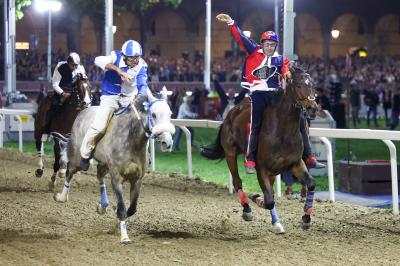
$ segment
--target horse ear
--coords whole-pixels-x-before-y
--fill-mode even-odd
[[[161,91],[160,91],[162,98],[162,99],[167,100],[167,90],[165,86],[164,85]]]

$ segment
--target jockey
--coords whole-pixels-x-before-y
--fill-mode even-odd
[[[227,23],[234,38],[239,45],[248,53],[242,71],[242,80],[241,85],[250,91],[251,107],[251,114],[247,146],[245,153],[245,170],[247,174],[251,174],[255,173],[255,167],[256,151],[258,143],[258,137],[263,113],[266,107],[271,104],[276,93],[281,87],[281,79],[291,78],[291,74],[289,70],[289,60],[278,53],[276,50],[279,40],[278,35],[272,31],[266,31],[261,36],[259,44],[245,35],[230,16],[226,14],[220,14],[216,16],[219,21]],[[315,158],[309,161],[316,162]]]
[[[245,167],[246,173],[251,174],[255,173],[255,155],[258,142],[257,140],[261,124],[262,115],[264,110],[272,101],[274,96],[280,87],[279,75],[290,77],[290,73],[288,68],[289,60],[280,55],[275,51],[279,40],[277,34],[271,31],[264,32],[261,37],[261,44],[259,44],[245,35],[230,16],[226,14],[220,14],[216,17],[219,21],[227,23],[236,42],[248,53],[242,71],[242,87],[246,88],[250,90],[251,108],[250,128],[247,143],[247,148],[245,154]]]
[[[80,169],[84,171],[88,170],[89,166],[89,161],[92,152],[95,147],[95,141],[96,137],[105,132],[109,121],[113,114],[119,107],[128,103],[137,95],[147,96],[147,90],[148,86],[147,82],[148,78],[146,62],[141,58],[142,54],[142,49],[140,44],[133,40],[128,40],[123,45],[121,50],[114,51],[108,56],[99,56],[95,58],[95,64],[104,70],[105,74],[102,83],[102,93],[100,105],[95,116],[94,120],[85,135],[80,149],[81,155]]]
[[[86,77],[86,73],[84,67],[80,63],[80,58],[78,54],[72,51],[68,56],[67,61],[63,61],[59,62],[55,68],[52,79],[52,85],[55,92],[52,104],[46,116],[46,124],[45,128],[46,133],[49,133],[51,121],[52,118],[57,111],[60,106],[69,98],[73,90],[74,84],[79,73]]]

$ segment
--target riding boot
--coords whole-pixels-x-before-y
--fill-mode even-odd
[[[248,136],[247,151],[245,158],[245,170],[247,174],[254,174],[255,172],[255,165],[256,167],[255,159],[258,141],[258,126],[254,123],[250,126],[249,124],[250,131]]]
[[[301,116],[300,127],[300,131],[302,135],[303,142],[304,148],[303,155],[303,159],[306,164],[308,168],[314,168],[318,169],[326,167],[327,166],[323,164],[319,162],[318,162],[316,158],[312,153],[311,145],[308,130],[308,124],[304,113],[303,112]]]

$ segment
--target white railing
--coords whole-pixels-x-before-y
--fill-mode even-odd
[[[0,111],[0,148],[4,147],[3,146],[3,134],[5,130],[5,116],[8,115],[14,115],[18,121],[19,122],[18,126],[19,136],[19,151],[21,152],[23,151],[23,147],[22,120],[21,115],[32,115],[36,112],[29,110],[8,109],[1,108]]]
[[[329,195],[331,201],[335,201],[334,187],[333,158],[332,147],[330,142],[326,137],[335,138],[369,139],[381,140],[388,146],[390,153],[391,172],[392,194],[393,215],[399,215],[398,183],[396,148],[391,140],[400,141],[400,132],[383,130],[357,129],[334,129],[310,128],[310,136],[319,137],[321,141],[325,144],[327,151],[327,161],[328,179]],[[187,143],[188,163],[188,176],[192,178],[191,140],[190,132],[185,127],[217,128],[220,126],[221,122],[217,121],[184,119],[172,119],[172,123],[176,126],[178,126],[183,129],[186,136]],[[277,197],[281,196],[281,184],[280,175],[277,178]],[[231,177],[229,173],[228,188],[231,193],[233,192]],[[155,169],[155,165],[153,165],[151,169]],[[151,163],[155,164],[154,159]]]

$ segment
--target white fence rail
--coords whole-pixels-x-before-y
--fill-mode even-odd
[[[381,140],[388,146],[390,153],[391,172],[392,194],[393,215],[399,215],[398,183],[398,181],[396,147],[391,140],[400,141],[400,132],[395,131],[360,129],[332,129],[310,128],[310,136],[319,137],[321,141],[325,144],[327,151],[328,184],[329,190],[330,200],[335,201],[334,186],[333,161],[333,156],[331,142],[326,138],[340,138],[363,139],[372,139]],[[188,157],[188,176],[192,178],[191,138],[190,133],[186,127],[217,128],[220,126],[221,122],[217,121],[203,120],[179,119],[173,119],[172,122],[175,126],[178,126],[184,130],[186,138],[188,150],[187,149]],[[281,196],[281,183],[280,176],[278,176],[277,183],[277,197]],[[231,180],[229,178],[228,183],[229,192],[233,191]],[[155,162],[153,159],[152,164],[152,169],[155,169]]]
[[[15,116],[19,123],[18,125],[19,137],[19,151],[22,152],[23,150],[23,139],[22,130],[23,132],[22,125],[22,120],[21,116],[24,115],[32,115],[36,112],[30,110],[26,110],[10,109],[1,108],[0,111],[0,148],[4,147],[3,146],[3,140],[4,140],[3,136],[5,129],[5,116],[7,115],[11,115]]]

